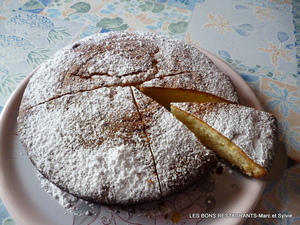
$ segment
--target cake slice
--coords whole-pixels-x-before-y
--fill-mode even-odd
[[[143,93],[157,101],[161,104],[168,109],[170,108],[170,102],[217,102],[238,103],[239,101],[238,95],[233,84],[231,80],[227,75],[223,73],[215,66],[211,65],[215,70],[200,71],[196,72],[183,72],[179,74],[176,74],[150,80],[143,83],[138,87]]]
[[[181,191],[186,188],[195,183],[217,165],[217,158],[211,150],[207,149],[189,129],[165,108],[153,100],[142,93],[136,88],[132,87],[134,98],[136,102],[139,113],[145,126],[145,131],[153,156],[163,198],[177,192]]]
[[[242,172],[252,177],[261,178],[267,174],[271,166],[275,150],[275,146],[277,138],[277,122],[275,117],[269,113],[248,107],[235,104],[219,103],[171,103],[171,112],[180,120],[187,125],[190,130],[194,132],[204,145],[211,149],[218,155],[241,169]]]

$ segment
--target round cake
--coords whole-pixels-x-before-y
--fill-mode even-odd
[[[82,199],[101,204],[123,205],[144,203],[160,199],[185,189],[200,179],[216,165],[217,161],[215,154],[204,146],[190,130],[155,99],[147,95],[150,87],[152,93],[157,88],[175,93],[186,93],[187,101],[192,94],[191,101],[205,102],[210,101],[238,103],[238,97],[231,80],[216,67],[211,60],[196,48],[172,38],[145,32],[111,32],[111,33],[95,35],[78,41],[60,50],[34,72],[25,90],[20,107],[18,122],[20,139],[32,163],[44,177],[63,190]],[[221,88],[215,88],[213,84],[222,84]]]

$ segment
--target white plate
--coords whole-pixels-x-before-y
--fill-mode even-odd
[[[113,224],[135,224],[152,225],[157,224],[161,225],[177,223],[178,224],[216,224],[238,224],[242,222],[245,216],[241,213],[249,213],[255,206],[260,197],[265,185],[265,181],[250,178],[240,173],[239,171],[229,167],[220,173],[211,174],[202,181],[183,192],[168,198],[164,203],[173,211],[170,213],[158,213],[149,217],[139,215],[136,213],[130,213],[120,210],[116,211],[112,210],[105,206],[101,206],[97,207],[97,214],[92,216],[76,216],[65,209],[54,199],[42,189],[36,171],[24,151],[16,131],[17,127],[16,120],[22,95],[30,76],[30,74],[20,85],[12,95],[3,110],[0,122],[0,194],[3,202],[11,215],[18,225],[64,225]],[[240,97],[242,104],[259,109],[263,109],[252,90],[240,76],[229,66],[221,60],[207,51],[203,50],[223,71],[231,77]],[[158,209],[162,209],[155,203],[144,207],[150,206]],[[200,217],[214,217],[208,219]]]

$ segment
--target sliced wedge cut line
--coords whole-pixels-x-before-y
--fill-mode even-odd
[[[139,109],[139,106],[133,90],[133,87],[130,87],[130,90],[132,95],[133,101],[135,105],[141,121],[142,122],[144,127],[143,132],[147,139],[148,145],[151,155],[154,167],[155,175],[157,179],[160,192],[161,196],[162,199],[162,191],[161,184],[157,170],[156,162],[153,151],[151,147],[150,140],[146,131],[146,124],[144,122],[143,118]],[[151,181],[148,182],[151,183]]]

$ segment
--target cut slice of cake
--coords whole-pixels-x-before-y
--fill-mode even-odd
[[[219,103],[171,103],[171,112],[180,120],[187,125],[190,130],[194,132],[204,145],[213,150],[218,155],[241,169],[246,174],[253,177],[260,178],[264,177],[268,172],[271,166],[275,151],[275,147],[277,138],[277,122],[275,117],[269,113],[248,107],[235,104]]]
[[[134,97],[139,112],[145,127],[145,132],[152,152],[163,198],[174,193],[179,192],[193,184],[215,167],[217,163],[217,158],[213,152],[205,147],[189,129],[165,108],[144,94],[134,87],[132,87]]]
[[[213,102],[217,103],[220,102],[228,102],[228,101],[220,97],[205,92],[199,91],[180,88],[162,88],[158,87],[144,88],[144,87],[140,89],[144,94],[154,99],[162,105],[167,109],[169,110],[170,108],[170,103],[173,102],[200,102],[198,103]]]
[[[216,70],[210,70],[199,72],[184,72],[170,76],[166,76],[159,78],[154,79],[145,82],[140,85],[139,88],[143,93],[154,99],[164,106],[168,109],[170,108],[170,102],[219,102],[238,103],[239,101],[238,95],[232,82],[230,77],[218,70],[217,66],[212,66]]]

